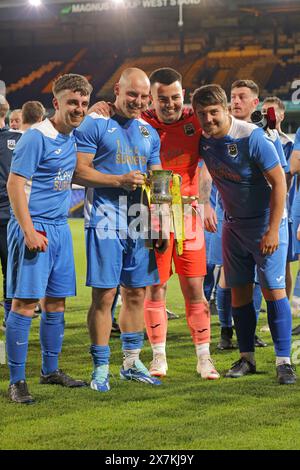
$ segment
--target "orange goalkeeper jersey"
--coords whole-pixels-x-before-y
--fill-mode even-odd
[[[191,196],[198,195],[199,191],[199,181],[198,183],[199,169],[198,164],[201,158],[199,155],[199,140],[202,132],[200,126],[196,117],[192,110],[188,108],[184,108],[181,119],[174,123],[170,124],[165,124],[159,121],[154,110],[150,110],[142,114],[143,119],[145,120],[155,128],[159,134],[161,142],[161,146],[160,157],[163,169],[170,170],[181,175],[182,181],[181,193],[185,196]]]

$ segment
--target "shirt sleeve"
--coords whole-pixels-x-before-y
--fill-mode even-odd
[[[294,144],[294,146],[293,150],[295,150],[300,151],[300,127],[299,127],[296,133]]]
[[[43,136],[41,132],[34,129],[30,129],[24,133],[18,142],[15,149],[13,153],[12,162],[10,172],[24,177],[29,179],[33,176],[41,161],[44,155],[45,150]]]
[[[282,144],[278,133],[276,132],[277,133],[277,137],[275,141],[274,140],[274,145],[278,154],[281,165],[285,170],[286,172],[287,162],[286,157],[283,149],[283,145]]]
[[[150,167],[154,165],[161,165],[160,154],[160,139],[158,134],[156,130],[153,129],[152,136],[153,141],[150,155],[147,162],[147,166]]]
[[[267,137],[262,129],[258,128],[254,129],[250,136],[249,141],[249,147],[250,155],[262,172],[268,171],[280,164],[279,156],[273,142]]]
[[[293,143],[292,141],[288,141],[283,147],[283,148],[285,155],[287,163],[287,165],[284,169],[286,173],[289,173],[290,171],[290,159],[293,149]]]
[[[77,147],[77,151],[81,152],[86,153],[96,154],[98,146],[101,140],[102,134],[107,121],[108,120],[95,113],[93,113],[90,115],[85,117],[85,118],[78,128],[74,131]]]

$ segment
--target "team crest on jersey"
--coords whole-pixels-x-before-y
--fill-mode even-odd
[[[16,146],[16,141],[14,139],[11,139],[7,140],[7,148],[10,150],[14,150]]]
[[[195,134],[195,129],[193,124],[191,123],[189,123],[184,125],[184,131],[186,135],[191,136]]]
[[[238,149],[237,144],[230,144],[226,147],[228,147],[228,155],[232,157],[232,158],[236,158],[238,154]]]
[[[148,136],[149,138],[150,134],[148,130],[145,126],[139,126],[140,131],[143,136],[147,138]]]

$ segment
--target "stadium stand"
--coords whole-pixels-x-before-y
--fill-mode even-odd
[[[82,48],[77,52],[75,56],[71,58],[71,60],[66,63],[64,67],[59,72],[58,76],[54,77],[54,79],[61,75],[68,73],[74,70],[74,69],[80,60],[84,57],[87,52],[87,48]],[[51,93],[52,91],[52,80],[43,88],[42,93]]]
[[[125,10],[121,16],[118,10],[85,16],[63,16],[59,19],[48,18],[40,22],[16,23],[12,26],[2,21],[0,33],[0,79],[6,83],[11,108],[19,108],[24,101],[34,98],[42,101],[47,108],[51,107],[51,83],[56,76],[69,71],[82,74],[89,78],[94,88],[92,103],[97,99],[112,99],[111,90],[121,71],[128,66],[139,66],[149,73],[154,69],[166,65],[178,69],[183,76],[183,82],[188,94],[203,83],[214,82],[221,84],[228,93],[231,83],[238,77],[251,78],[260,84],[261,98],[274,93],[284,100],[291,100],[291,83],[300,76],[300,33],[298,29],[300,14],[300,6],[282,4],[274,6],[274,2],[255,2],[255,7],[246,8],[246,1],[231,1],[232,8],[228,9],[228,2],[217,1],[221,5],[212,11],[211,2],[203,2],[203,6],[184,7],[184,27],[181,35],[178,26],[178,9],[148,8],[145,22],[145,9]],[[234,7],[243,2],[241,10]]]
[[[115,69],[121,60],[117,54],[113,54],[102,56],[102,50],[97,51],[94,47],[79,48],[75,46],[63,48],[55,47],[34,47],[29,55],[32,59],[28,59],[28,51],[25,56],[25,47],[23,50],[23,54],[12,47],[10,57],[0,54],[2,63],[1,78],[6,84],[6,89],[10,104],[12,109],[17,107],[25,101],[30,100],[34,97],[38,99],[47,107],[52,107],[51,85],[54,78],[64,73],[70,72],[83,74],[91,81],[96,90],[103,84]]]
[[[45,74],[52,71],[55,68],[62,64],[61,63],[60,61],[51,61],[47,64],[43,65],[36,70],[33,70],[29,75],[25,76],[20,79],[15,83],[10,84],[7,88],[7,94],[8,94],[22,88],[26,86],[30,86],[35,80],[39,79]]]
[[[168,66],[180,70],[183,75],[184,76],[187,71],[191,66],[196,56],[193,54],[188,55],[186,58],[182,59],[177,55],[167,55],[169,56],[161,55],[146,56],[132,57],[127,59],[121,64],[104,84],[97,93],[97,97],[106,98],[111,97],[111,93],[114,85],[120,76],[123,70],[129,67],[140,67],[148,74],[152,72],[156,68],[162,67],[168,64]]]
[[[292,47],[288,42],[283,48],[281,41],[287,40],[285,35],[281,35],[276,55],[270,47],[266,47],[270,41],[270,35],[263,36],[261,44],[256,44],[253,36],[246,35],[240,38],[239,46],[235,45],[237,40],[234,36],[229,46],[223,49],[216,48],[207,53],[207,45],[203,36],[187,38],[185,44],[186,52],[184,56],[179,55],[179,42],[176,38],[161,41],[157,40],[148,40],[142,45],[140,50],[145,52],[128,57],[109,51],[96,51],[95,47],[69,47],[61,50],[57,47],[36,47],[32,55],[33,59],[29,61],[21,57],[13,61],[7,60],[5,56],[1,56],[2,67],[1,78],[7,85],[7,91],[12,107],[17,107],[21,103],[34,97],[41,100],[46,106],[50,106],[51,84],[54,78],[63,73],[70,71],[83,74],[90,79],[95,89],[97,98],[111,98],[111,91],[120,73],[124,68],[132,66],[141,67],[148,73],[154,69],[166,65],[176,68],[182,73],[186,89],[190,91],[201,84],[213,81],[220,84],[228,91],[232,82],[237,76],[251,78],[260,84],[262,97],[272,94],[277,94],[283,99],[288,99],[291,84],[295,78],[300,77],[300,39],[298,35]],[[243,45],[252,40],[251,44]]]

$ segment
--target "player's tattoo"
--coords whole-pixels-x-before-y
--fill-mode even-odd
[[[199,195],[199,202],[205,204],[209,203],[211,192],[212,185],[212,181],[208,179],[202,179],[204,180],[200,180]]]

